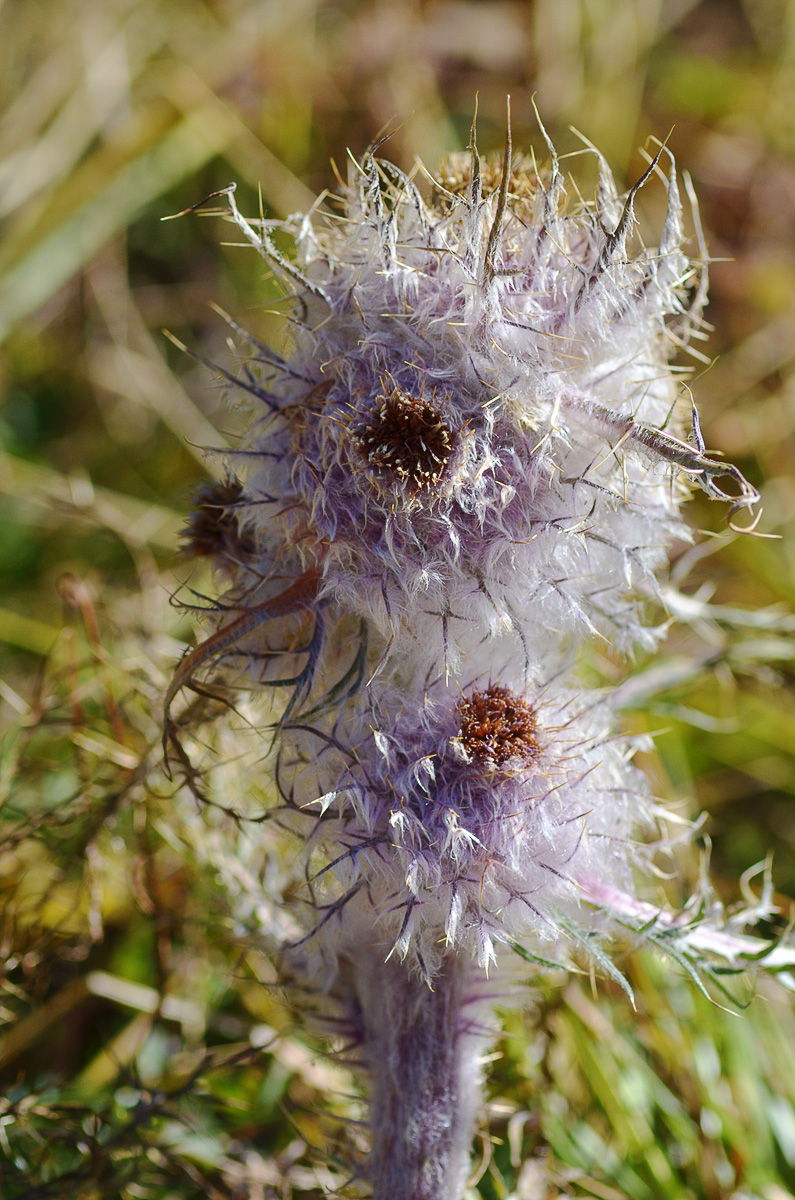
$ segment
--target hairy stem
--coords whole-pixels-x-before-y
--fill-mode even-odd
[[[433,980],[433,989],[399,962],[385,962],[367,954],[367,961],[355,963],[356,986],[363,1022],[366,1053],[372,1081],[371,1108],[372,1150],[370,1164],[373,1200],[460,1200],[469,1171],[471,1143],[479,1094],[479,1057],[486,1031],[464,1013],[474,1003],[468,989],[472,983],[471,967],[451,954]]]

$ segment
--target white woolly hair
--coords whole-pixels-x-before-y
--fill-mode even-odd
[[[316,814],[316,828],[305,839],[310,855],[309,878],[313,912],[307,913],[319,951],[332,961],[363,936],[404,957],[431,979],[446,953],[460,952],[486,970],[506,943],[564,953],[573,922],[595,931],[604,923],[583,901],[580,876],[632,891],[633,866],[648,857],[637,837],[651,832],[657,816],[646,779],[631,763],[635,745],[610,731],[610,705],[597,695],[557,684],[514,692],[510,672],[502,672],[499,685],[485,678],[462,689],[438,683],[418,697],[390,685],[370,687],[367,707],[335,725],[335,745],[345,753],[320,753],[304,740],[305,771],[293,770],[294,798],[305,814]]]
[[[511,631],[524,641],[533,667],[543,661],[547,641],[570,648],[597,634],[623,653],[656,643],[644,609],[672,539],[690,537],[677,513],[692,481],[741,508],[757,497],[734,468],[705,457],[693,409],[693,443],[681,439],[690,401],[666,361],[697,330],[704,294],[696,267],[683,254],[682,206],[673,165],[668,178],[668,210],[658,247],[629,254],[636,193],[660,158],[622,200],[600,155],[598,197],[569,205],[553,146],[550,166],[543,175],[525,160],[513,170],[508,147],[497,190],[483,188],[479,155],[458,156],[429,202],[400,170],[368,153],[352,170],[339,215],[297,217],[283,223],[244,220],[229,193],[232,217],[297,299],[292,355],[286,360],[259,344],[238,382],[264,405],[239,456],[245,487],[236,509],[256,549],[237,575],[236,593],[256,602],[288,556],[322,570],[320,594],[364,616],[399,648],[407,639],[457,671],[479,639]],[[273,245],[274,226],[292,234],[298,263],[289,263]],[[730,497],[715,480],[731,474],[738,486]]]

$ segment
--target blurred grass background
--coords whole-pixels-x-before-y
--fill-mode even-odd
[[[538,145],[531,96],[562,153],[578,149],[572,123],[600,148],[625,184],[640,173],[649,135],[665,138],[694,179],[712,257],[710,366],[694,384],[707,443],[737,462],[764,495],[763,531],[782,539],[728,538],[693,566],[685,590],[707,587],[724,607],[795,610],[795,5],[785,0],[53,0],[0,2],[0,701],[8,735],[0,765],[0,946],[7,967],[0,1011],[0,1197],[143,1198],[321,1196],[324,1187],[364,1194],[352,1177],[363,1146],[356,1088],[342,1066],[319,1059],[272,992],[252,927],[241,927],[157,774],[157,704],[192,621],[167,602],[176,585],[175,541],[193,489],[223,464],[203,451],[234,439],[237,419],[212,375],[172,348],[162,327],[205,355],[224,362],[226,328],[208,304],[215,301],[266,339],[281,336],[268,308],[276,294],[256,256],[233,245],[223,222],[198,215],[160,222],[235,179],[244,205],[278,216],[306,207],[344,162],[392,123],[388,155],[405,168],[464,146],[477,93],[481,151],[502,144],[506,91],[511,93],[515,147]],[[638,1012],[600,983],[598,1000],[577,981],[545,991],[532,1015],[511,1014],[493,1076],[480,1196],[786,1198],[795,1186],[795,1023],[789,1003],[770,985],[742,1020],[710,1005],[670,968],[637,955],[625,967],[638,993]],[[632,728],[661,730],[653,766],[661,793],[694,813],[707,808],[718,893],[732,903],[741,874],[774,849],[774,876],[782,897],[795,895],[793,626],[779,621],[777,635],[702,629],[709,669],[630,715]],[[725,514],[694,500],[692,523],[719,532]],[[648,189],[644,211],[656,222],[664,198]]]

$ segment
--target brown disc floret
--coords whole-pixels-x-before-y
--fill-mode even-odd
[[[540,753],[535,712],[529,702],[504,686],[490,685],[485,691],[473,689],[469,698],[463,698],[457,706],[461,724],[459,741],[471,759],[501,766],[512,759],[527,767]]]
[[[240,532],[235,509],[239,506],[243,496],[243,486],[233,477],[226,480],[202,484],[194,496],[194,508],[181,535],[183,539],[182,557],[206,557],[224,560],[240,561],[253,553],[253,542],[247,534]]]
[[[416,397],[396,386],[388,393],[381,394],[354,435],[357,448],[379,480],[395,482],[412,494],[431,491],[441,482],[454,450],[455,437],[439,410],[422,397]]]

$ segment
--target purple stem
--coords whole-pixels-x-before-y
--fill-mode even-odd
[[[356,989],[362,1015],[365,1049],[372,1082],[370,1117],[372,1134],[370,1166],[373,1200],[460,1200],[469,1173],[471,1145],[479,1096],[479,1059],[487,1032],[463,1010],[472,1006],[470,965],[451,954],[433,980],[433,989],[399,961],[385,961],[366,953],[355,965]]]

